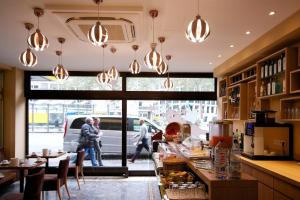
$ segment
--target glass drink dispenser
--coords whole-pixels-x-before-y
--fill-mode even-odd
[[[220,120],[216,120],[218,121],[211,121],[209,124],[209,136],[210,144],[212,147],[216,146],[220,139],[224,139],[226,143],[230,146],[231,146],[232,142],[232,136],[231,138],[232,132],[232,121]]]

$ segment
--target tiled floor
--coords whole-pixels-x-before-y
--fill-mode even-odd
[[[75,179],[69,178],[68,180],[69,186],[69,190],[71,194],[71,199],[74,200],[161,200],[160,196],[156,177],[131,177],[127,178],[119,177],[86,177],[86,183],[80,182],[81,190],[79,190]],[[5,188],[0,188],[0,198],[5,192],[12,191],[18,191],[19,185],[18,181],[17,182],[4,189]],[[45,200],[54,200],[58,199],[55,192],[45,192]],[[62,190],[63,199],[68,199],[67,192],[63,189]]]

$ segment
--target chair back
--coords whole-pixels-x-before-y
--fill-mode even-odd
[[[82,166],[83,164],[84,159],[85,155],[85,151],[83,150],[81,150],[77,152],[76,166]]]
[[[28,199],[33,200],[40,200],[41,192],[43,186],[45,170],[43,169],[41,169],[38,173],[26,176],[26,182],[23,199],[26,200]]]
[[[69,163],[70,158],[68,156],[66,159],[62,160],[60,160],[58,170],[57,178],[61,179],[62,180],[66,180],[68,171]]]

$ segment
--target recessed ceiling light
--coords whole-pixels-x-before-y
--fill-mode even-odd
[[[245,33],[246,35],[250,35],[251,32],[250,31],[246,31]]]
[[[235,46],[232,44],[228,47],[233,48]]]
[[[275,11],[270,11],[269,14],[269,16],[271,16],[275,15]]]
[[[214,63],[210,62],[209,61],[209,65],[212,65]]]
[[[216,57],[221,58],[223,56],[220,54]]]

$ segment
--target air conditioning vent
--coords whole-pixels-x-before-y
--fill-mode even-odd
[[[101,6],[100,20],[101,24],[108,30],[109,36],[109,43],[128,43],[137,42],[141,41],[141,33],[143,30],[143,7],[139,6]],[[88,42],[87,33],[91,26],[95,24],[98,19],[97,11],[94,6],[65,5],[46,5],[46,10],[56,16],[59,21],[77,38],[82,41]]]
[[[101,17],[100,19],[101,23],[107,30],[109,34],[109,43],[127,43],[134,42],[136,38],[135,33],[135,28],[133,23],[129,20],[127,20],[122,18],[116,19],[118,18],[106,17]],[[87,38],[87,34],[91,26],[93,26],[98,19],[97,17],[81,17],[79,18],[69,18],[66,22],[67,25],[70,29],[75,35],[77,37],[82,41],[88,41]]]

